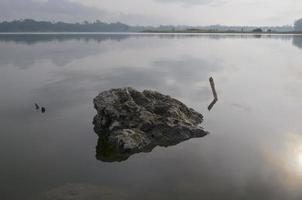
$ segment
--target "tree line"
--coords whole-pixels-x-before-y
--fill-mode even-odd
[[[119,32],[123,32],[132,31],[130,26],[119,22],[115,23],[105,23],[98,20],[91,23],[86,21],[82,23],[73,23],[57,22],[37,21],[30,19],[26,19],[24,20],[16,20],[9,22],[5,21],[0,23],[0,32],[112,32],[110,31]]]
[[[92,22],[85,21],[81,23],[52,22],[46,21],[38,21],[31,19],[20,20],[9,21],[0,22],[0,32],[139,32],[148,30],[149,31],[178,31],[194,29],[203,30],[229,31],[241,31],[252,32],[255,30],[260,30],[260,28],[256,27],[230,26],[217,25],[201,27],[186,26],[182,26],[162,25],[157,27],[147,26],[131,26],[119,22],[113,23],[106,23],[99,20]],[[263,30],[274,32],[302,32],[302,18],[294,22],[294,26],[267,27],[261,27],[261,31]]]
[[[294,30],[297,32],[302,32],[302,18],[300,19],[295,21],[294,26]]]

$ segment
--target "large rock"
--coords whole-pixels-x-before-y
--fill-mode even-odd
[[[203,137],[208,133],[200,127],[204,117],[199,113],[190,108],[186,107],[183,103],[175,99],[157,92],[147,90],[140,92],[132,88],[122,88],[120,89],[114,89],[100,93],[94,100],[94,105],[97,112],[93,122],[95,132],[100,136],[97,148],[97,158],[104,161],[121,161],[126,159],[131,155],[138,152],[149,152],[156,146],[169,146],[174,145],[191,138]]]

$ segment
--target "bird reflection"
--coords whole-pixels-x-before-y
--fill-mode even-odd
[[[41,110],[42,113],[45,113],[46,111],[45,107],[42,107]]]

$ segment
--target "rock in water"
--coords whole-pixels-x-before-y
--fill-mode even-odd
[[[126,159],[132,154],[140,152],[148,152],[157,146],[168,146],[175,145],[183,141],[193,138],[202,137],[209,134],[199,126],[203,120],[203,115],[188,107],[179,101],[166,95],[161,94],[155,91],[146,90],[141,92],[129,87],[127,88],[114,89],[100,93],[94,100],[94,106],[97,112],[93,122],[95,131],[100,137],[98,142],[97,151],[97,158],[104,161],[121,161]]]

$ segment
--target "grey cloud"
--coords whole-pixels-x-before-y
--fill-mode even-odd
[[[70,2],[67,0],[51,0],[45,1],[23,0],[0,0],[0,8],[1,18],[5,20],[19,19],[26,18],[33,18],[43,20],[60,20],[73,21],[81,19],[94,19],[108,14],[104,11],[98,10],[98,9],[81,5],[81,4]]]
[[[94,21],[97,19],[107,22],[116,22],[118,21],[134,25],[143,24],[147,24],[158,25],[158,21],[162,21],[162,18],[155,16],[148,16],[139,14],[131,13],[115,12],[108,10],[92,7],[86,6],[79,3],[68,1],[70,0],[0,0],[0,21],[6,20],[25,19],[29,19],[27,18],[38,20],[56,21],[75,22],[80,22],[86,20],[90,21]]]
[[[208,4],[216,1],[218,0],[155,0],[155,1],[167,3],[173,3],[177,2],[185,4]]]

